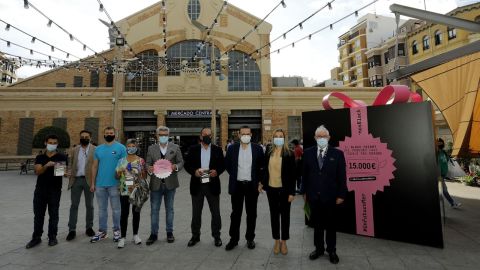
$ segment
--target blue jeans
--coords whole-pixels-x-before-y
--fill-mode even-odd
[[[96,187],[95,195],[96,195],[99,211],[99,231],[107,232],[108,222],[108,201],[110,198],[110,203],[112,211],[112,215],[113,229],[115,231],[120,230],[120,223],[121,209],[119,189],[118,186],[112,186],[108,187]]]
[[[151,191],[150,197],[151,207],[151,234],[158,235],[159,225],[159,212],[161,204],[162,196],[164,196],[165,209],[166,215],[166,232],[173,232],[174,210],[173,206],[176,189],[168,190],[163,183],[158,191]]]

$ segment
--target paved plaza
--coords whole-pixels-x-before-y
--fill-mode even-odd
[[[160,214],[160,226],[159,241],[150,247],[144,244],[150,233],[150,206],[148,202],[142,210],[140,225],[140,235],[144,243],[138,246],[131,244],[132,233],[130,221],[127,236],[127,243],[124,249],[117,249],[111,238],[92,245],[84,234],[85,211],[82,196],[77,227],[77,238],[71,242],[66,242],[68,216],[70,204],[70,193],[66,189],[66,179],[60,205],[59,244],[54,247],[49,247],[45,232],[41,245],[27,251],[24,246],[30,239],[33,227],[32,199],[36,179],[35,175],[19,175],[17,171],[0,172],[0,240],[0,269],[136,269],[298,269],[475,269],[479,269],[480,261],[480,189],[456,183],[448,183],[451,194],[464,204],[461,210],[446,209],[446,221],[444,233],[445,249],[440,249],[338,233],[338,254],[341,262],[336,266],[329,263],[327,255],[311,262],[307,256],[313,249],[313,230],[304,226],[303,201],[299,195],[292,205],[291,225],[288,255],[274,255],[272,251],[273,243],[271,237],[268,205],[266,195],[259,196],[256,238],[257,247],[253,250],[247,249],[245,240],[241,240],[237,248],[228,252],[223,248],[228,241],[229,216],[231,209],[230,198],[226,191],[228,179],[226,174],[222,175],[221,213],[223,226],[222,233],[223,246],[218,248],[213,245],[213,239],[210,235],[210,214],[206,202],[204,208],[201,242],[193,247],[186,247],[190,236],[191,202],[189,192],[189,177],[185,172],[181,172],[180,187],[177,191],[175,201],[175,243],[166,243],[164,211],[163,204]],[[95,230],[98,226],[97,208],[95,208]],[[241,235],[245,233],[245,222],[242,222]]]

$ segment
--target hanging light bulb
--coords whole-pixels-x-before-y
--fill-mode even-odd
[[[31,42],[31,43],[35,43],[36,39],[36,37],[32,37]]]
[[[52,20],[49,20],[47,24],[47,27],[51,27],[51,26],[53,22]]]
[[[224,1],[224,4],[223,4],[225,8],[228,4],[227,1]]]
[[[359,10],[355,11],[355,17],[358,17],[358,11]]]
[[[299,23],[299,26],[300,30],[303,30],[303,24],[301,23]]]
[[[311,40],[312,36],[313,35],[309,34],[308,39]]]
[[[165,10],[166,8],[165,1],[162,1],[162,10]]]
[[[24,0],[24,8],[27,9],[29,8],[29,4],[28,0]]]
[[[284,9],[285,7],[286,9],[286,5],[284,1],[281,1],[281,3]]]
[[[214,19],[214,25],[218,26],[216,25],[218,25],[218,20],[216,19]]]
[[[10,41],[7,41],[7,47],[10,47],[11,45]]]
[[[84,43],[83,46],[83,50],[86,51],[87,47]]]
[[[280,53],[280,49],[278,49],[277,52],[278,55]]]
[[[69,37],[72,42],[74,39],[73,35],[71,34],[69,34]]]
[[[54,52],[55,47],[52,45],[51,46],[51,51]]]
[[[283,34],[283,39],[286,39],[286,33]]]
[[[34,50],[30,49],[30,54],[33,55],[33,51]]]
[[[331,2],[328,2],[328,7],[330,11],[332,8]]]
[[[66,58],[69,58],[70,54],[68,52],[66,55]]]
[[[53,58],[51,56],[47,56],[49,57],[49,61],[50,60]]]
[[[100,3],[99,10],[101,12],[105,11],[104,10],[104,7],[102,3]]]
[[[5,30],[8,31],[9,31],[11,26],[9,25],[11,24],[6,24]]]
[[[295,43],[293,41],[292,46],[293,49],[295,47]]]
[[[330,30],[333,30],[333,24],[330,24]]]

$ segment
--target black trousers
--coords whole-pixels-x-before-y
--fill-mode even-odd
[[[61,189],[54,189],[43,187],[36,187],[34,193],[33,203],[34,217],[34,231],[32,237],[35,238],[39,238],[43,235],[43,230],[45,215],[48,206],[49,223],[48,226],[48,238],[55,238],[57,234],[58,230],[59,214],[59,207],[61,195]]]
[[[192,236],[199,238],[201,233],[201,221],[204,202],[204,198],[206,198],[208,203],[211,215],[211,231],[214,238],[220,237],[220,232],[222,224],[221,221],[219,202],[219,195],[213,195],[210,190],[209,184],[201,184],[198,194],[192,196],[192,217],[191,226]]]
[[[135,211],[135,207],[133,204],[130,208],[129,196],[120,196],[121,208],[121,217],[120,221],[121,237],[125,239],[128,225],[128,220],[130,209],[131,207],[133,217],[132,221],[133,231],[133,235],[134,235],[138,234],[140,218],[140,212]]]
[[[314,228],[314,244],[317,250],[321,251],[325,251],[324,243],[326,243],[326,251],[329,253],[336,251],[336,239],[335,216],[335,212],[336,206],[335,202],[326,203],[319,201],[312,201],[314,202],[309,202],[311,211],[311,216]]]
[[[273,239],[278,240],[280,239],[280,230],[281,232],[281,240],[289,240],[290,214],[291,203],[288,200],[289,194],[281,188],[276,188],[268,187],[267,194],[268,201],[270,210],[270,215],[272,234]]]
[[[257,213],[258,189],[254,185],[252,181],[245,182],[241,181],[237,181],[236,189],[235,193],[231,194],[232,212],[230,217],[231,221],[229,232],[230,237],[232,242],[238,242],[240,237],[240,225],[242,216],[243,208],[243,204],[245,200],[245,205],[247,218],[247,222],[245,238],[249,241],[254,240],[255,236],[255,232]]]

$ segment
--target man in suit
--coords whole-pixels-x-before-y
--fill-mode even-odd
[[[158,127],[156,132],[157,134],[158,144],[151,145],[148,149],[146,162],[148,167],[148,171],[150,175],[150,186],[151,192],[150,196],[151,208],[151,233],[146,243],[147,245],[151,245],[158,239],[159,221],[159,212],[161,204],[162,196],[165,196],[166,227],[167,239],[167,243],[173,243],[175,239],[173,233],[174,209],[173,210],[175,192],[179,185],[177,173],[182,169],[184,162],[179,145],[169,142],[169,128],[164,126]],[[159,179],[153,172],[153,164],[160,159],[164,159],[169,160],[172,164],[172,174],[164,179]]]
[[[230,229],[229,232],[231,238],[229,242],[226,246],[226,251],[231,250],[237,246],[240,236],[240,226],[244,199],[247,218],[247,225],[245,237],[247,241],[247,246],[250,250],[255,248],[255,231],[257,212],[258,188],[258,184],[262,179],[264,171],[264,153],[262,147],[257,144],[250,142],[252,134],[249,126],[242,126],[239,132],[240,142],[230,146],[227,150],[225,162],[227,170],[229,174],[229,193],[231,197],[232,208]]]
[[[311,210],[311,217],[314,224],[314,244],[316,249],[310,254],[309,259],[314,260],[324,254],[324,231],[326,231],[326,251],[328,252],[330,262],[334,264],[338,263],[339,259],[336,253],[336,238],[335,217],[336,205],[342,204],[345,198],[347,192],[346,179],[346,168],[344,155],[342,151],[328,145],[328,142],[330,138],[328,130],[322,125],[316,129],[315,134],[316,145],[305,150],[303,158],[303,164],[302,191],[305,200],[309,203]]]
[[[76,228],[78,213],[78,209],[82,192],[84,193],[86,212],[86,235],[92,238],[95,234],[93,228],[93,222],[94,208],[93,204],[94,192],[90,192],[91,170],[95,149],[96,147],[90,143],[91,137],[91,132],[83,129],[80,133],[80,144],[75,147],[69,157],[70,169],[68,173],[69,181],[68,187],[71,191],[71,205],[68,225],[69,229],[69,232],[66,238],[67,242],[73,240],[76,236]]]
[[[200,241],[200,235],[202,211],[205,196],[209,205],[212,219],[211,222],[211,229],[215,246],[220,247],[222,243],[220,236],[221,224],[221,220],[219,203],[220,199],[220,180],[219,176],[225,171],[224,156],[221,148],[211,143],[212,132],[210,128],[203,128],[200,133],[200,144],[193,145],[190,149],[185,162],[185,169],[191,175],[190,186],[190,192],[192,199],[192,218],[191,225],[192,237],[188,243],[189,247],[193,246]]]

